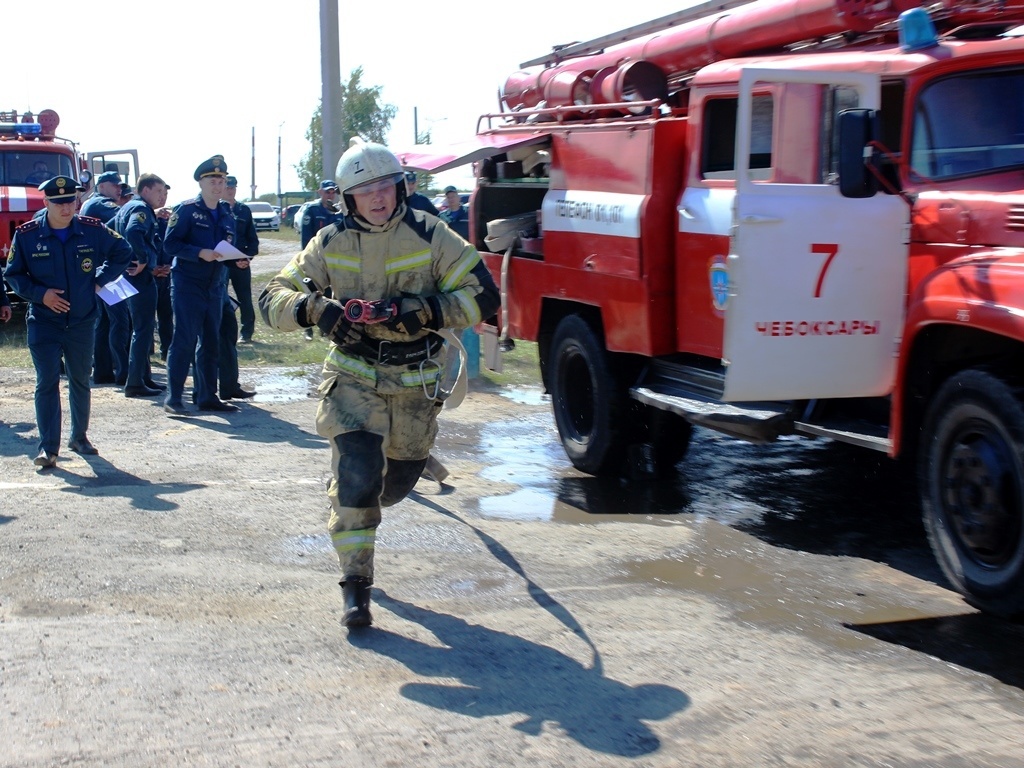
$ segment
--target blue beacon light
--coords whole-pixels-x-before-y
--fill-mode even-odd
[[[927,11],[923,8],[918,7],[902,12],[898,19],[899,44],[903,51],[908,52],[922,50],[937,46],[939,41],[933,21]]]

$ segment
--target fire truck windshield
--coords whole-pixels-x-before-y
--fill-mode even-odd
[[[5,151],[4,147],[0,145],[0,185],[15,186],[36,186],[58,175],[63,175],[78,178],[74,170],[71,158],[62,153],[35,151]]]
[[[923,88],[915,107],[911,163],[912,170],[920,176],[933,179],[970,176],[1024,167],[1024,70],[1000,70],[985,73],[947,77]]]

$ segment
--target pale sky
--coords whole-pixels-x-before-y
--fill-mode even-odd
[[[238,2],[225,0],[180,0],[174,3],[84,3],[79,0],[55,0],[45,3],[4,3],[3,14],[5,71],[0,110],[56,110],[61,118],[58,135],[75,141],[83,151],[137,148],[142,172],[156,172],[172,186],[171,204],[194,195],[198,188],[191,175],[200,161],[220,153],[239,182],[239,199],[247,199],[252,178],[252,132],[255,128],[255,178],[257,195],[278,192],[277,145],[281,136],[281,190],[301,189],[293,167],[309,149],[304,135],[320,96],[319,0]],[[362,65],[364,86],[382,86],[382,101],[397,106],[388,143],[397,148],[414,143],[414,108],[418,108],[419,131],[431,129],[434,144],[470,139],[480,113],[497,110],[499,89],[522,62],[547,53],[554,44],[594,38],[691,6],[687,0],[647,0],[635,3],[566,3],[532,0],[498,4],[453,0],[432,4],[424,0],[356,3],[339,0],[341,68],[343,82],[354,67]],[[467,188],[473,182],[466,172],[450,171],[438,180]]]

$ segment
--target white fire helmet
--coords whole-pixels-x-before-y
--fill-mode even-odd
[[[373,142],[368,142],[357,136],[352,138],[348,149],[344,152],[339,160],[336,171],[336,179],[342,196],[341,205],[345,214],[355,212],[355,206],[349,194],[354,188],[386,178],[393,178],[396,186],[397,202],[396,209],[406,198],[406,193],[403,170],[397,157],[384,146]]]

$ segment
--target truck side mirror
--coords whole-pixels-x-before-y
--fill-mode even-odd
[[[877,163],[873,154],[867,154],[869,143],[877,139],[879,132],[878,111],[863,109],[847,109],[838,113],[838,181],[841,195],[848,198],[864,198],[874,196],[878,190],[878,180],[868,165]]]

